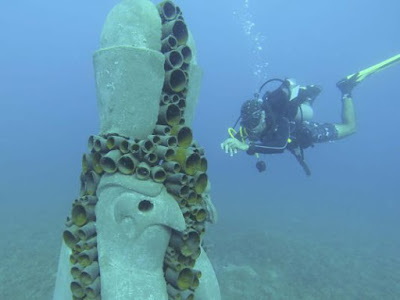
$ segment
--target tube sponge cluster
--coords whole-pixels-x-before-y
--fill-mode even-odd
[[[156,125],[154,133],[143,140],[126,138],[116,135],[103,136],[95,135],[89,137],[88,145],[89,153],[85,153],[82,157],[82,166],[80,196],[73,204],[71,214],[67,219],[66,228],[63,234],[64,243],[73,251],[70,257],[71,269],[71,274],[74,279],[70,286],[74,299],[100,299],[100,284],[95,221],[96,221],[95,208],[97,201],[96,190],[101,177],[105,173],[109,174],[118,173],[133,176],[141,180],[151,180],[164,184],[169,193],[173,195],[181,208],[187,227],[186,232],[173,232],[164,261],[164,271],[169,285],[168,290],[174,299],[181,299],[176,296],[179,290],[195,289],[198,285],[201,274],[192,269],[196,259],[200,254],[200,239],[205,231],[204,223],[207,215],[202,196],[208,181],[206,173],[207,161],[204,155],[204,149],[200,148],[192,139],[192,132],[189,127],[182,125],[171,126],[167,125]],[[189,299],[195,297],[188,295]]]
[[[192,131],[185,124],[184,114],[186,106],[186,97],[188,90],[189,73],[190,63],[192,59],[192,52],[187,43],[189,35],[185,22],[179,7],[170,1],[164,1],[157,6],[162,22],[162,51],[165,56],[165,79],[164,86],[160,101],[160,113],[156,130],[159,134],[163,132],[177,137],[177,146],[171,162],[167,168],[168,175],[164,183],[169,193],[173,195],[181,208],[186,224],[186,230],[182,232],[173,231],[164,261],[164,269],[169,299],[194,299],[194,291],[199,285],[199,280],[202,273],[193,269],[195,263],[201,252],[201,239],[205,232],[205,222],[207,215],[202,195],[207,186],[208,180],[206,173],[207,169],[207,161],[204,155],[204,149],[198,147],[197,143],[192,141]]]
[[[89,170],[81,175],[81,179],[85,186],[81,191],[81,196],[73,204],[71,216],[67,218],[66,229],[63,233],[63,238],[66,245],[72,249],[72,253],[70,256],[71,269],[70,269],[73,280],[70,285],[71,292],[74,299],[100,299],[100,280],[99,276],[100,272],[99,266],[97,260],[98,255],[95,222],[96,218],[94,209],[98,199],[95,195],[95,190],[100,177],[95,171]]]

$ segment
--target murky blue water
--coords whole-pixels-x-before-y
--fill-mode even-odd
[[[346,139],[308,149],[305,154],[314,175],[307,179],[293,157],[288,154],[265,157],[268,172],[259,174],[255,167],[255,159],[242,153],[232,158],[221,152],[219,145],[238,116],[241,103],[252,95],[264,80],[271,77],[295,77],[300,84],[319,84],[325,88],[314,104],[316,121],[340,122],[340,93],[334,84],[341,78],[400,53],[398,1],[390,0],[371,3],[363,1],[264,1],[246,0],[224,1],[198,1],[180,0],[179,4],[197,43],[198,61],[205,73],[194,126],[195,137],[207,151],[213,200],[219,211],[219,224],[209,230],[209,252],[216,269],[225,299],[400,299],[399,221],[398,178],[400,144],[397,119],[400,106],[397,92],[400,64],[368,78],[355,89],[353,93],[357,115],[358,133]],[[86,149],[87,138],[99,130],[91,55],[97,48],[103,22],[108,12],[119,1],[45,1],[39,2],[25,1],[2,3],[0,14],[0,99],[1,106],[0,129],[0,180],[1,248],[0,280],[0,299],[49,299],[52,292],[63,222],[78,191],[81,155]]]

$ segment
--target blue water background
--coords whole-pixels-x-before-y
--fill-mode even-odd
[[[357,134],[344,140],[315,146],[304,153],[314,175],[307,178],[293,157],[289,154],[265,157],[268,171],[260,175],[255,168],[255,159],[242,152],[232,159],[221,151],[220,144],[227,136],[227,129],[237,119],[241,103],[252,95],[266,77],[293,77],[303,84],[320,84],[325,89],[315,102],[315,120],[323,122],[340,122],[340,93],[334,84],[342,77],[400,53],[400,42],[398,38],[400,2],[394,0],[376,1],[347,0],[327,1],[314,0],[260,1],[200,1],[180,0],[179,4],[197,44],[198,62],[205,72],[193,129],[195,137],[207,152],[213,200],[219,211],[220,223],[279,230],[283,228],[315,237],[336,236],[339,240],[357,243],[357,237],[364,237],[369,246],[390,243],[392,255],[399,245],[399,192],[400,142],[398,119],[400,108],[399,92],[400,64],[368,78],[355,89],[354,96],[358,127]],[[61,226],[63,219],[69,212],[72,200],[77,196],[81,160],[89,135],[98,133],[99,125],[91,54],[97,49],[103,23],[108,12],[118,1],[25,1],[2,3],[0,14],[0,101],[1,105],[0,130],[0,186],[0,204],[2,220],[9,226],[17,224],[33,228],[38,220],[46,220],[50,226]],[[255,24],[248,35],[245,29],[245,21]],[[263,66],[261,75],[254,75],[257,63]],[[254,36],[262,37],[261,42],[255,41]]]

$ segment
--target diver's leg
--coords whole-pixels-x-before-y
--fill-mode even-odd
[[[346,94],[342,96],[342,123],[340,124],[335,124],[338,134],[338,138],[343,138],[352,134],[356,132],[356,123],[354,107],[353,101],[350,95]]]

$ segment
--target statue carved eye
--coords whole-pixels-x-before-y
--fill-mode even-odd
[[[138,208],[139,210],[143,212],[145,212],[150,211],[153,207],[154,206],[153,203],[148,200],[143,200],[139,203]]]

